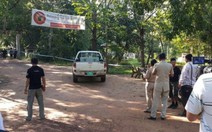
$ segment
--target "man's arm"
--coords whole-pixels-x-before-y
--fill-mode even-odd
[[[173,65],[172,67],[171,65],[170,76],[171,77],[175,76],[174,75]]]
[[[199,119],[199,115],[193,114],[187,111],[186,115],[188,120],[190,121],[194,121],[198,119]]]
[[[152,71],[152,74],[155,75],[157,74],[157,69],[156,71],[157,64],[155,64]]]
[[[45,76],[42,76],[41,78],[43,87],[43,91],[45,91],[46,87],[46,81]]]
[[[151,76],[151,70],[149,68],[144,76],[144,79],[149,79]]]
[[[26,80],[24,93],[27,94],[28,92],[29,85],[30,79],[28,77]]]
[[[182,85],[186,75],[187,68],[187,64],[185,64],[182,69],[179,79],[179,80],[178,88],[180,88]]]

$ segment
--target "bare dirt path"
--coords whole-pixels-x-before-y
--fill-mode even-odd
[[[145,108],[144,85],[145,83],[140,79],[130,78],[130,75],[108,75],[105,83],[102,83],[97,80],[92,80],[82,79],[81,82],[76,84],[72,82],[71,65],[70,67],[47,65],[49,64],[40,64],[45,70],[47,82],[47,90],[44,94],[45,111],[47,120],[42,121],[38,120],[38,106],[36,100],[34,103],[34,114],[32,122],[25,122],[26,110],[26,95],[23,94],[24,90],[26,70],[31,66],[29,63],[18,60],[4,60],[0,59],[0,112],[3,113],[5,129],[11,132],[88,132],[180,132],[185,131],[198,132],[199,126],[198,122],[191,123],[184,117],[177,116],[181,108],[174,110],[168,109],[167,120],[163,121],[159,118],[155,121],[150,121],[146,118],[150,115],[142,112]]]

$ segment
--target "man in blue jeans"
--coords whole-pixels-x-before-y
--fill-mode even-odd
[[[34,58],[32,58],[31,61],[32,67],[27,70],[26,80],[26,84],[24,93],[27,94],[28,94],[27,100],[28,102],[27,110],[28,112],[28,116],[26,117],[26,121],[31,121],[33,112],[33,106],[34,98],[35,96],[38,102],[39,108],[39,115],[40,119],[45,119],[44,110],[43,95],[43,91],[45,91],[46,85],[44,70],[41,67],[37,66],[38,62],[38,59]]]

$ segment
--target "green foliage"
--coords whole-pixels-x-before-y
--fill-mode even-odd
[[[211,56],[212,46],[212,42],[211,38],[212,36],[211,32],[212,14],[211,16],[212,10],[212,2],[207,0],[196,0],[182,1],[172,0],[170,1],[171,7],[171,12],[172,12],[170,17],[172,21],[173,29],[172,35],[178,35],[182,33],[182,32],[186,34],[190,39],[191,40],[195,40],[198,46],[199,45],[203,42],[198,42],[201,41],[206,42],[210,47],[210,54]],[[200,49],[196,47],[192,45],[192,46],[198,49]]]
[[[208,0],[129,0],[105,0],[101,1],[93,0],[74,0],[70,1],[64,0],[53,0],[49,1],[37,0],[1,0],[0,9],[0,20],[2,24],[0,26],[0,46],[3,47],[11,46],[15,47],[16,40],[15,39],[17,33],[21,35],[21,47],[22,51],[27,48],[32,48],[38,53],[63,57],[68,58],[74,57],[79,50],[86,50],[90,49],[102,51],[109,62],[126,64],[130,64],[134,62],[123,62],[123,54],[127,52],[135,52],[138,58],[138,64],[148,64],[150,59],[154,58],[161,52],[169,53],[169,57],[176,57],[181,55],[181,53],[192,53],[195,55],[201,55],[212,56],[212,35],[211,31],[212,27],[212,1]],[[86,31],[52,29],[32,26],[30,25],[31,17],[31,11],[33,8],[49,11],[73,15],[79,15],[86,16]],[[107,44],[108,55],[106,57],[106,49],[100,45]]]
[[[108,73],[111,74],[131,74],[131,72],[132,72],[130,68],[126,66],[110,66],[109,69]]]
[[[140,61],[139,63],[138,59],[127,59],[129,60],[124,60],[119,63],[122,65],[131,65],[140,66]]]

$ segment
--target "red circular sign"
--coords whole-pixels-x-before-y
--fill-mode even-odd
[[[46,19],[45,14],[42,12],[39,11],[34,14],[34,19],[35,23],[39,24],[40,25],[44,23],[45,23]]]

